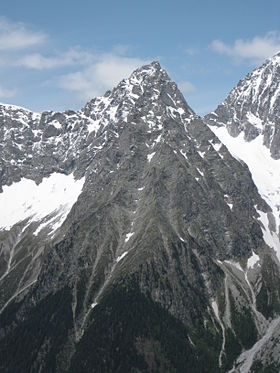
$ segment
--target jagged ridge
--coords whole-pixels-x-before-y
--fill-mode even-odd
[[[75,370],[82,355],[85,373],[100,367],[101,371],[109,372],[118,369],[158,369],[158,359],[163,370],[180,370],[181,364],[192,366],[199,372],[215,372],[231,368],[234,360],[243,348],[250,348],[267,328],[266,319],[275,315],[279,308],[278,290],[273,291],[280,277],[278,263],[272,250],[265,244],[258,215],[260,211],[266,215],[270,208],[260,197],[246,166],[234,159],[219,140],[188,106],[179,90],[157,62],[139,69],[110,92],[90,102],[78,113],[43,113],[36,125],[43,133],[35,149],[33,166],[22,167],[20,177],[28,177],[36,181],[55,172],[72,173],[78,178],[85,177],[83,190],[64,223],[52,238],[44,231],[35,240],[32,229],[23,231],[20,225],[9,232],[2,232],[2,242],[8,242],[13,233],[12,253],[21,253],[20,258],[28,257],[31,242],[37,250],[39,244],[43,252],[33,273],[33,282],[13,299],[13,286],[22,275],[21,271],[11,271],[5,278],[10,280],[5,285],[11,291],[10,300],[1,314],[1,337],[0,352],[3,369],[17,371],[53,371],[61,372]],[[173,348],[165,339],[161,318],[168,323],[167,335],[173,335],[181,359],[172,359]],[[142,330],[133,327],[133,338],[127,338],[125,330],[138,322],[136,312],[140,308],[144,316],[141,320]],[[16,173],[5,158],[4,184],[15,180]],[[85,346],[99,352],[92,361],[90,353],[83,354]],[[27,353],[17,346],[26,345],[27,336],[32,340]],[[101,339],[105,350],[100,351],[99,340],[91,338],[96,332]],[[53,165],[54,143],[62,142],[62,148],[56,151]],[[273,298],[273,306],[267,307],[270,301],[264,297],[269,292]],[[125,359],[126,343],[132,346]],[[14,256],[10,262],[17,265],[18,257]],[[116,348],[121,348],[121,356],[113,352]],[[40,162],[49,158],[45,168]],[[128,299],[135,299],[127,306]],[[101,328],[107,324],[106,332]],[[95,318],[101,321],[96,325]]]

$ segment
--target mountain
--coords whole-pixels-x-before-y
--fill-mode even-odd
[[[262,229],[264,240],[274,250],[279,262],[280,258],[280,139],[279,135],[280,127],[280,53],[278,53],[239,82],[237,87],[233,89],[223,103],[218,106],[215,112],[209,114],[204,119],[211,129],[227,148],[234,157],[247,164],[251,173],[254,182],[260,194],[270,207],[270,212],[265,216],[260,211],[260,218],[262,222]],[[280,366],[279,349],[275,341],[279,340],[279,320],[277,316],[261,340],[251,351],[241,355],[240,360],[244,360],[242,371],[253,363],[257,366],[256,371],[262,371],[261,367],[272,366],[271,371],[278,371]]]
[[[226,127],[200,119],[185,101],[177,86],[156,61],[140,68],[111,91],[91,101],[80,111],[33,113],[24,109],[6,105],[1,106],[0,128],[1,164],[1,194],[0,247],[0,372],[226,372],[238,365],[249,364],[250,349],[256,349],[256,345],[278,344],[269,338],[276,329],[280,310],[280,268],[278,252],[268,239],[274,239],[274,210],[254,182],[247,165],[231,154],[231,149],[222,143],[212,130]],[[260,372],[259,366],[252,362],[248,369]],[[259,348],[256,354],[266,355]]]
[[[231,91],[223,103],[219,105],[215,111],[207,116],[207,120],[218,126],[225,126],[231,136],[236,137],[242,132],[246,141],[251,141],[260,136],[263,144],[268,148],[273,159],[280,159],[280,52],[266,61],[263,65],[247,75],[244,80],[239,81],[238,85]]]

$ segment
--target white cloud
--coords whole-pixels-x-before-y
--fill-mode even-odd
[[[124,45],[115,45],[108,54],[84,49],[80,47],[71,47],[57,52],[53,52],[51,42],[48,35],[38,30],[34,30],[25,24],[14,22],[0,16],[0,66],[8,70],[17,69],[27,73],[26,69],[39,71],[41,79],[45,83],[40,83],[46,86],[52,85],[74,93],[78,102],[90,99],[102,94],[109,89],[112,89],[122,79],[129,76],[136,68],[148,62],[143,59],[135,57],[128,57],[130,46]],[[0,86],[0,97],[6,98],[13,97],[17,92]],[[53,70],[51,79],[49,74],[44,72],[48,70]],[[62,76],[59,69],[65,68],[66,72]],[[44,44],[47,40],[48,44]]]
[[[3,98],[5,99],[10,98],[15,96],[17,92],[15,89],[8,89],[0,85],[0,98],[3,99]]]
[[[182,93],[187,94],[195,91],[196,89],[195,87],[191,82],[187,81],[182,81],[178,83],[178,86]]]
[[[280,51],[280,34],[276,32],[268,32],[264,37],[257,36],[249,40],[245,40],[241,39],[236,40],[233,45],[228,45],[220,40],[214,40],[210,46],[212,50],[221,54],[227,55],[233,58],[238,62],[247,60],[252,63],[259,63],[275,54]]]
[[[29,30],[25,24],[21,23],[13,23],[2,17],[0,19],[0,50],[7,51],[23,49],[41,44],[46,41],[47,37],[44,33],[36,31]]]
[[[58,68],[67,66],[82,65],[87,65],[91,63],[95,58],[93,54],[89,52],[80,50],[79,48],[71,48],[67,51],[56,55],[50,56],[45,56],[40,53],[34,53],[25,55],[16,62],[15,65],[25,67],[30,69],[41,70]]]
[[[114,54],[103,54],[98,57],[96,61],[82,70],[62,76],[59,81],[59,86],[64,89],[77,92],[80,98],[84,100],[87,100],[103,94],[106,90],[111,89],[124,78],[129,76],[136,68],[147,63],[145,60],[138,58],[133,58],[121,56]]]

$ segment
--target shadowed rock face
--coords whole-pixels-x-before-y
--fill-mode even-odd
[[[38,182],[55,172],[73,173],[77,179],[85,177],[83,190],[61,227],[51,234],[47,227],[34,236],[39,223],[27,226],[21,221],[9,231],[0,231],[2,276],[1,280],[0,350],[0,369],[4,372],[180,372],[184,371],[215,372],[230,369],[243,348],[248,350],[268,329],[268,317],[274,317],[279,310],[279,263],[273,251],[265,244],[258,210],[269,214],[270,208],[259,195],[246,165],[234,158],[207,126],[189,107],[175,84],[156,61],[135,71],[129,79],[124,80],[114,89],[88,103],[80,112],[46,113],[37,116],[22,109],[3,106],[2,142],[2,187],[25,177]],[[246,264],[253,252],[260,257],[252,268]],[[20,132],[21,147],[10,133]]]

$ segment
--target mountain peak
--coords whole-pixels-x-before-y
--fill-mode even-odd
[[[280,64],[280,51],[277,52],[277,53],[272,56],[269,60],[270,61],[274,63]]]
[[[136,69],[131,75],[128,79],[129,81],[133,83],[137,83],[137,80],[142,82],[143,83],[151,81],[156,82],[154,81],[161,80],[169,81],[171,80],[166,71],[163,69],[158,61],[153,61],[150,63],[142,66]]]
[[[153,61],[136,69],[127,79],[123,79],[117,86],[103,96],[98,97],[92,100],[82,109],[82,113],[91,118],[94,122],[93,128],[104,130],[109,124],[119,128],[121,123],[130,121],[130,118],[138,117],[140,111],[143,115],[141,119],[150,122],[149,126],[160,128],[162,127],[162,111],[169,117],[181,121],[194,116],[193,110],[189,107],[175,82],[172,81],[165,70],[163,69],[158,61]],[[156,111],[155,115],[150,114]]]
[[[143,71],[148,72],[151,74],[158,72],[161,70],[162,70],[162,68],[159,62],[160,61],[155,60],[148,64],[146,64],[144,65],[135,70],[134,72],[138,71],[139,72]]]
[[[0,340],[1,372],[64,372],[155,371],[189,371],[214,373],[228,371],[239,354],[257,342],[241,369],[248,371],[253,360],[252,351],[257,355],[261,347],[279,339],[279,319],[269,321],[279,313],[280,252],[278,240],[280,180],[278,164],[271,168],[260,162],[259,154],[248,151],[261,181],[257,189],[246,166],[231,156],[226,147],[192,111],[175,83],[156,60],[139,68],[105,95],[92,100],[80,112],[68,111],[63,113],[47,112],[37,116],[23,110],[0,106],[0,210]],[[263,74],[257,73],[237,88],[237,94],[221,108],[219,121],[226,117],[225,127],[243,119],[239,106],[235,107],[231,123],[226,111],[240,99],[240,104],[254,102],[250,88]],[[244,107],[244,115],[255,108]],[[259,88],[266,92],[261,79]],[[246,324],[246,333],[239,327]],[[271,324],[278,334],[272,334]],[[266,199],[262,201],[258,189]],[[280,356],[277,348],[273,356]]]
[[[151,62],[150,65],[156,68],[161,69],[161,66],[158,60],[155,60]]]
[[[247,75],[243,80],[240,80],[236,87],[232,90],[224,101],[217,108],[214,113],[209,114],[206,119],[210,125],[225,125],[230,135],[235,137],[244,131],[245,140],[249,141],[253,140],[260,135],[263,137],[263,142],[270,150],[272,158],[280,159],[278,127],[280,122],[280,51],[260,66]]]

